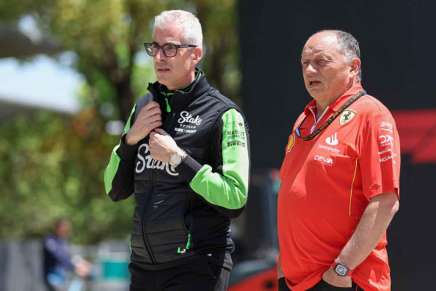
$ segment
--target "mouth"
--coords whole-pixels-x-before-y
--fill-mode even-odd
[[[170,69],[168,68],[157,68],[157,72],[160,73],[166,73],[170,71]]]
[[[321,81],[316,80],[312,80],[310,81],[309,82],[309,87],[316,87],[322,84]]]

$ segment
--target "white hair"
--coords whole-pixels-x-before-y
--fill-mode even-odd
[[[336,35],[339,46],[343,54],[347,59],[349,61],[350,61],[354,58],[359,58],[360,60],[360,51],[359,44],[355,37],[349,33],[341,30],[323,30],[319,32],[331,32],[335,34]],[[362,71],[360,66],[359,71],[359,72],[357,77],[360,82],[362,79]]]
[[[176,24],[182,28],[182,37],[183,41],[188,42],[185,44],[192,44],[198,47],[203,48],[203,39],[202,28],[200,23],[197,17],[193,14],[187,11],[181,10],[167,10],[169,11],[164,11],[155,17],[153,29],[153,34],[156,28],[163,29],[166,25],[171,24]]]

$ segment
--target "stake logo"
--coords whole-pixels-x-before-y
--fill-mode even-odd
[[[179,173],[175,171],[174,167],[167,163],[157,160],[153,159],[149,153],[149,145],[147,144],[142,144],[138,149],[137,158],[138,160],[135,169],[136,173],[139,174],[143,172],[146,168],[149,169],[154,169],[165,170],[169,175],[173,176],[177,176],[180,174]]]
[[[182,124],[187,123],[199,126],[201,124],[202,120],[198,114],[195,118],[194,118],[191,113],[190,113],[187,111],[181,111],[180,114],[180,118],[178,119],[178,123],[182,125]]]

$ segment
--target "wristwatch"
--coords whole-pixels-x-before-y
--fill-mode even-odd
[[[345,265],[341,263],[334,263],[333,265],[333,269],[336,274],[341,277],[343,277],[351,275],[351,270]]]
[[[182,149],[180,152],[176,152],[172,154],[171,155],[169,160],[169,164],[174,167],[174,168],[178,166],[187,155]]]

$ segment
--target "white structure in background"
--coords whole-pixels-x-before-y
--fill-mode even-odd
[[[79,111],[79,103],[77,99],[78,88],[82,82],[81,77],[69,67],[73,59],[72,54],[64,53],[58,57],[59,62],[39,54],[53,55],[62,52],[62,48],[53,41],[42,36],[31,17],[26,16],[21,19],[18,26],[6,25],[0,25],[0,68],[0,118],[6,118],[12,114],[40,108],[67,113],[73,113]],[[29,57],[39,55],[30,61],[21,62],[15,59]]]
[[[58,63],[46,56],[39,56],[29,63],[23,63],[11,58],[0,60],[0,117],[20,109],[28,107],[33,108],[41,108],[68,113],[73,113],[79,111],[79,103],[76,96],[80,85],[82,81],[77,73],[63,65]]]

